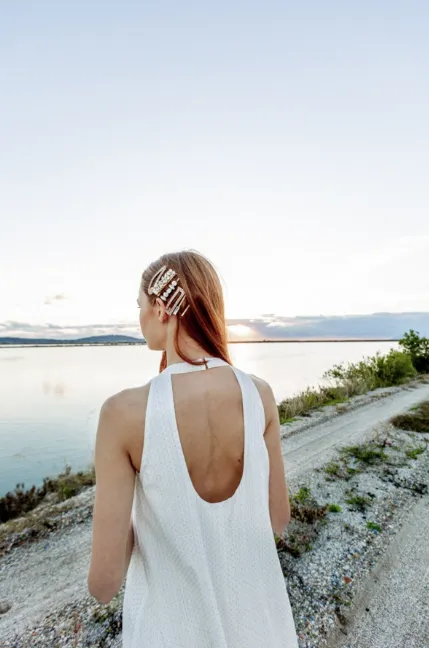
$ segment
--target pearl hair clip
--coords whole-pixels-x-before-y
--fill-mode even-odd
[[[148,292],[149,295],[154,294],[162,299],[166,304],[166,311],[168,315],[177,315],[186,297],[183,288],[179,287],[177,282],[181,281],[176,272],[171,269],[167,269],[167,266],[162,266],[154,275],[149,285]],[[189,308],[189,304],[180,316],[183,316]]]

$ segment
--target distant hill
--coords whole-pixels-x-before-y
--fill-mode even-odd
[[[103,335],[101,336],[94,336],[70,340],[39,338],[28,338],[8,337],[0,338],[0,345],[8,345],[37,346],[42,345],[46,346],[53,345],[69,346],[82,345],[90,345],[139,344],[145,344],[145,340],[123,335]]]
[[[308,316],[292,317],[269,314],[247,319],[229,319],[227,323],[230,342],[294,341],[337,340],[397,340],[412,328],[423,336],[429,336],[429,312],[408,312],[406,313],[377,313],[365,315],[325,316]],[[9,333],[8,337],[0,337],[0,345],[46,346],[51,345],[98,345],[145,344],[144,338],[121,334],[121,328],[106,324],[101,328],[89,325],[80,329],[81,338],[69,339],[70,334],[67,328],[55,327],[33,327],[29,324],[16,322],[0,323],[0,334]],[[125,331],[135,332],[129,324]],[[29,337],[22,337],[23,333],[28,331]],[[106,330],[111,330],[112,334],[105,334]]]

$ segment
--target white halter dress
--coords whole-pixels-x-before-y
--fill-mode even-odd
[[[269,513],[269,459],[263,436],[265,427],[264,408],[257,389],[250,376],[232,367],[242,392],[244,419],[244,459],[242,479],[233,496],[222,502],[210,503],[202,499],[195,490],[189,475],[176,423],[171,374],[205,370],[204,366],[181,363],[171,365],[152,381],[147,407],[141,472],[137,475],[133,507],[135,544],[128,571],[124,601],[123,626],[123,648],[299,648],[284,577],[278,559]],[[228,364],[219,359],[207,359],[208,369]]]

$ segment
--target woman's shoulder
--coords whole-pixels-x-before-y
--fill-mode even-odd
[[[127,422],[132,423],[141,420],[145,415],[150,390],[151,380],[145,385],[133,388],[128,388],[114,394],[105,400],[101,410],[110,417],[119,420],[123,423]]]
[[[146,412],[151,382],[142,386],[123,390],[109,397],[104,403],[101,409],[99,431],[103,430],[115,440],[116,445],[120,445],[125,450],[131,461],[132,466],[136,471],[140,471],[140,466],[146,420]]]
[[[261,378],[253,374],[249,374],[249,376],[252,380],[258,390],[260,394],[262,399],[269,401],[273,398],[273,392],[271,387],[268,382]]]
[[[267,424],[273,417],[278,416],[277,403],[276,403],[273,391],[269,383],[262,379],[250,373],[249,376],[253,382],[257,389],[263,405],[265,414],[265,419]]]

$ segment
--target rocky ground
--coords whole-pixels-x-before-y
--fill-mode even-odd
[[[311,419],[284,427],[283,447],[294,517],[283,537],[277,540],[279,557],[286,579],[301,648],[319,648],[323,646],[346,648],[373,646],[393,647],[400,644],[353,643],[349,640],[362,620],[362,589],[389,554],[389,549],[427,504],[429,476],[429,433],[398,430],[386,422],[393,416],[429,398],[429,385],[421,385],[360,397],[359,406],[326,409]],[[89,560],[93,490],[89,490],[61,505],[46,504],[23,520],[0,526],[0,646],[7,648],[75,646],[120,646],[121,594],[107,607],[98,604],[86,594],[86,576]],[[413,590],[421,604],[428,606],[427,587]],[[418,565],[429,564],[429,557],[421,548]],[[404,645],[416,648],[427,648],[429,643],[413,643],[409,638]],[[386,613],[374,602],[375,617]],[[389,581],[390,570],[384,567],[384,582]],[[424,637],[428,627],[421,626],[417,634]],[[371,633],[378,632],[374,624]]]
[[[409,648],[429,648],[429,619],[427,615],[429,604],[429,498],[426,494],[418,500],[406,517],[404,523],[375,567],[366,579],[361,582],[353,602],[344,618],[344,623],[330,639],[330,648],[391,648],[395,646],[405,646]]]

